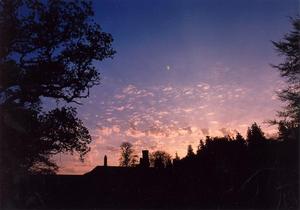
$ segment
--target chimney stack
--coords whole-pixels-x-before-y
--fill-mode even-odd
[[[104,159],[104,167],[107,167],[107,156],[105,154]]]

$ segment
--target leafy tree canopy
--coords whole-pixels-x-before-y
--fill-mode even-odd
[[[156,168],[164,168],[171,165],[172,164],[171,159],[171,155],[168,153],[167,152],[158,150],[152,153],[151,153],[150,157],[150,161],[151,165],[155,167]]]
[[[120,162],[120,166],[128,167],[133,166],[135,166],[137,162],[137,156],[134,151],[133,146],[130,142],[123,142],[120,146],[121,153]]]
[[[92,19],[93,15],[92,5],[90,1],[71,0],[73,1],[53,0],[42,1],[34,0],[2,0],[0,4],[0,77],[1,143],[1,164],[12,166],[6,168],[22,168],[28,171],[54,171],[58,168],[51,158],[55,154],[62,152],[78,152],[81,158],[89,151],[88,144],[92,141],[88,131],[76,116],[76,110],[65,105],[71,102],[79,103],[75,100],[88,97],[90,88],[100,83],[100,75],[94,65],[94,61],[100,61],[106,58],[111,58],[115,52],[111,46],[113,40],[111,35],[102,31],[99,25]],[[43,111],[42,97],[47,97],[63,102],[64,106],[48,112]]]
[[[67,102],[71,102],[78,98],[87,97],[89,88],[99,83],[100,77],[93,64],[94,60],[102,60],[108,57],[112,57],[115,52],[111,47],[112,36],[102,31],[99,25],[94,22],[91,18],[93,14],[91,2],[87,1],[73,1],[51,0],[45,2],[34,0],[3,0],[0,6],[0,24],[1,30],[0,34],[1,40],[0,52],[1,82],[0,91],[5,100],[5,103],[11,102],[23,104],[27,102],[32,103],[38,102],[41,96],[64,100]]]

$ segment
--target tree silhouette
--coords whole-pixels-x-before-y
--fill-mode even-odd
[[[135,166],[137,162],[137,155],[134,154],[133,145],[131,143],[127,142],[123,142],[120,146],[121,152],[120,162],[120,166],[128,167],[133,166]]]
[[[26,171],[52,171],[58,168],[51,158],[55,154],[62,152],[78,152],[81,159],[89,150],[88,144],[92,140],[87,130],[76,116],[76,109],[65,106],[70,102],[79,103],[76,99],[89,97],[89,89],[93,86],[99,84],[100,76],[93,64],[95,60],[101,61],[106,58],[112,57],[115,52],[111,47],[112,39],[111,35],[102,31],[99,25],[92,20],[93,13],[91,1],[74,1],[50,0],[46,1],[28,0],[5,0],[0,3],[0,93],[1,130],[0,159],[1,165],[10,165],[6,171],[12,168],[22,168]],[[42,102],[44,98],[51,98],[63,103],[52,111],[46,112]]]
[[[44,115],[38,115],[38,113],[28,109],[14,109],[14,113],[4,113],[9,114],[16,120],[13,128],[5,123],[0,126],[7,131],[0,137],[11,140],[9,141],[3,141],[1,146],[4,151],[3,155],[12,161],[7,162],[3,162],[3,166],[7,166],[7,169],[16,171],[23,170],[23,171],[28,170],[35,173],[39,172],[48,173],[57,170],[57,166],[50,157],[54,155],[63,152],[79,152],[81,160],[89,150],[88,144],[90,143],[91,139],[87,129],[83,125],[81,121],[77,118],[75,109],[71,108],[64,108],[60,109],[55,109]],[[21,164],[22,169],[19,165],[15,165],[15,163]],[[15,132],[17,128],[19,132]]]
[[[152,153],[151,152],[150,158],[150,162],[153,167],[158,168],[164,168],[170,165],[171,161],[171,155],[164,151],[156,151]]]
[[[193,150],[192,145],[188,145],[187,152],[187,157],[193,157],[195,154]]]
[[[259,126],[258,127],[257,123],[253,123],[251,126],[251,127],[248,128],[247,133],[247,140],[249,144],[259,144],[265,141],[266,139],[263,132]]]
[[[242,145],[244,145],[246,142],[243,136],[238,132],[235,137],[235,141]],[[248,131],[250,132],[249,135],[252,135],[250,133],[252,132]]]
[[[180,159],[180,158],[177,152],[176,151],[174,160],[179,161]]]
[[[67,102],[71,102],[78,98],[87,97],[89,88],[99,83],[100,76],[93,65],[93,60],[102,60],[113,55],[115,51],[111,47],[112,38],[111,35],[101,31],[101,27],[90,19],[93,14],[91,2],[87,1],[55,1],[49,0],[44,3],[34,0],[33,1],[10,0],[1,2],[0,14],[1,16],[0,28],[1,26],[1,83],[1,91],[5,96],[5,103],[13,102],[19,104],[38,102],[41,96],[64,100]],[[17,86],[12,90],[13,86]]]
[[[202,149],[203,151],[205,147],[205,144],[203,140],[201,139],[200,138],[199,144],[197,150],[197,155],[199,155]]]
[[[284,58],[284,62],[278,65],[273,65],[274,68],[277,69],[282,77],[285,78],[288,86],[284,89],[279,92],[278,95],[281,100],[287,103],[287,105],[283,111],[279,112],[279,116],[284,118],[284,121],[289,121],[293,127],[299,127],[300,123],[300,52],[299,48],[300,32],[300,21],[299,17],[292,19],[293,30],[290,33],[285,35],[283,39],[277,42],[272,42],[274,45],[280,56]]]

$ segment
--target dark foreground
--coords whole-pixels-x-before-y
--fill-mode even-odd
[[[164,169],[144,168],[97,167],[91,173],[81,176],[59,175],[44,175],[23,177],[21,182],[10,197],[9,202],[5,202],[5,208],[27,208],[50,209],[72,209],[111,208],[115,209],[124,208],[148,208],[195,209],[195,208],[214,209],[298,209],[298,185],[291,185],[291,180],[295,180],[296,173],[289,171],[275,171],[270,168],[262,169],[253,173],[248,179],[242,179],[232,180],[236,184],[231,186],[227,186],[226,176],[217,178],[213,173],[208,181],[207,174],[196,171],[193,173],[187,169],[181,168],[170,168]],[[286,184],[281,186],[276,185],[280,180],[279,176],[285,176]]]
[[[205,145],[200,142],[199,149],[196,154],[192,153],[181,159],[173,160],[173,163],[163,164],[162,159],[157,159],[153,167],[149,167],[148,153],[144,151],[139,165],[135,167],[119,167],[99,166],[83,176],[55,175],[22,175],[18,173],[10,174],[0,181],[1,185],[0,192],[0,209],[22,208],[31,209],[99,209],[108,208],[115,209],[124,208],[137,209],[141,208],[178,209],[299,209],[299,134],[295,138],[287,138],[283,140],[269,140],[262,138],[258,141],[249,139],[247,145],[244,139],[232,139],[224,137],[207,138]]]

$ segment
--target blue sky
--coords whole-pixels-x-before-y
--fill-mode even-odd
[[[156,0],[152,1],[114,0],[94,1],[95,21],[99,23],[105,32],[111,33],[114,39],[113,47],[117,50],[115,58],[95,63],[102,75],[102,85],[92,88],[90,98],[83,100],[84,105],[78,108],[79,115],[89,129],[93,137],[92,149],[84,163],[79,163],[77,157],[67,155],[59,158],[59,163],[62,167],[61,173],[83,173],[102,163],[103,156],[108,154],[108,163],[114,165],[118,164],[119,146],[123,140],[131,142],[140,156],[141,149],[158,150],[165,150],[174,156],[176,150],[181,157],[185,155],[187,145],[192,144],[195,150],[200,139],[207,135],[233,135],[238,131],[245,135],[247,127],[255,121],[261,124],[268,135],[276,131],[262,123],[266,120],[274,118],[281,105],[274,92],[285,84],[270,64],[278,64],[280,60],[272,45],[271,40],[279,41],[291,28],[288,16],[294,17],[299,9],[298,0],[240,0],[232,1],[200,0],[196,1]]]
[[[118,53],[115,59],[102,65],[105,70],[104,74],[115,78],[121,77],[124,82],[131,82],[153,84],[158,84],[166,82],[178,82],[178,77],[182,77],[181,82],[190,82],[198,79],[200,70],[202,77],[206,77],[210,66],[216,62],[221,62],[237,68],[241,65],[256,67],[267,65],[274,60],[274,52],[270,40],[278,40],[289,29],[288,16],[294,16],[298,10],[297,1],[240,1],[95,1],[96,18],[105,30],[111,33],[115,39],[114,45]],[[170,76],[165,71],[163,76],[161,71],[167,64],[178,70]]]

